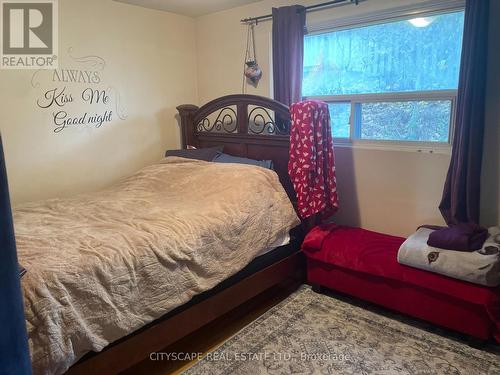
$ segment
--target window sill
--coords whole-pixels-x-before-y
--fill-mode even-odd
[[[450,144],[446,143],[433,144],[425,143],[398,142],[370,141],[363,141],[335,140],[334,138],[334,147],[360,149],[365,149],[389,151],[412,152],[430,154],[438,154],[451,155],[452,148]]]

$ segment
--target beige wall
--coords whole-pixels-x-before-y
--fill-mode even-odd
[[[361,226],[365,228],[395,235],[407,235],[414,231],[420,224],[442,224],[442,219],[437,208],[440,200],[443,185],[449,161],[449,155],[421,153],[402,151],[391,151],[368,149],[356,149],[348,147],[337,147],[335,151],[337,171],[337,179],[341,206],[339,211],[334,217],[334,221],[344,224]]]
[[[398,235],[408,235],[420,224],[439,224],[444,223],[437,208],[441,196],[443,183],[449,162],[449,155],[399,151],[337,147],[336,152],[339,190],[341,202],[341,209],[335,217],[336,222],[354,225],[360,225],[366,228]],[[222,95],[241,92],[241,76],[245,47],[245,28],[238,22],[242,18],[270,13],[272,6],[288,5],[293,3],[312,4],[318,1],[265,1],[205,16],[199,18],[197,24],[198,78],[199,101],[201,103]],[[255,28],[258,60],[265,73],[257,89],[248,86],[248,93],[270,96],[272,91],[270,83],[271,47],[271,22],[262,22]],[[356,7],[351,5],[308,14],[308,25],[331,19],[346,17],[391,7],[415,3],[419,1],[371,0]]]
[[[179,133],[175,115],[175,106],[181,103],[197,101],[196,80],[195,19],[104,0],[60,0],[59,5],[59,23],[60,67],[81,68],[81,65],[69,58],[67,51],[72,46],[74,56],[97,55],[106,60],[102,88],[113,86],[119,90],[128,116],[126,120],[117,119],[98,128],[90,126],[66,129],[58,134],[53,133],[52,110],[40,110],[35,103],[40,96],[40,88],[34,89],[30,83],[33,71],[12,71],[0,70],[0,124],[5,150],[11,194],[14,203],[49,197],[69,195],[79,192],[98,189],[161,157],[165,149],[179,146]],[[80,113],[89,107],[71,102],[69,113]],[[68,84],[68,89],[78,92],[83,85]],[[42,73],[42,87],[51,87]]]

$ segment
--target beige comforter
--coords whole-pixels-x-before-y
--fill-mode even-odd
[[[130,333],[212,287],[244,267],[261,251],[298,224],[298,219],[275,173],[258,167],[233,164],[217,164],[178,158],[167,158],[162,162],[145,168],[121,182],[105,190],[68,199],[54,199],[25,205],[16,209],[14,215],[19,261],[28,270],[22,281],[31,354],[35,373],[55,374],[62,373],[87,352],[101,350],[110,343]]]

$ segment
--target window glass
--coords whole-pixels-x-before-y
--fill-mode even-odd
[[[350,138],[350,126],[351,102],[336,102],[334,103],[328,103],[331,121],[331,126],[333,137],[338,138]]]
[[[356,104],[357,112],[360,113],[359,134],[359,139],[382,140],[409,141],[438,142],[448,142],[449,137],[450,114],[452,101],[441,100],[435,101],[380,102]]]
[[[375,25],[309,36],[305,36],[304,56],[303,96],[338,95],[436,90],[457,89],[462,39],[464,12],[456,12],[447,14]]]
[[[346,138],[393,141],[449,142],[452,115],[458,86],[464,17],[464,10],[393,21],[373,25],[357,27],[320,34],[306,36],[304,47],[303,96],[328,101],[334,138]]]

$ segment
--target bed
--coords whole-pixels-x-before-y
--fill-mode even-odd
[[[303,260],[299,252],[302,231],[292,205],[294,197],[286,171],[289,140],[289,115],[287,107],[270,99],[248,95],[232,95],[217,99],[200,108],[190,105],[178,106],[182,131],[182,145],[195,147],[224,146],[224,152],[236,156],[272,160],[276,172],[254,166],[216,163],[172,157],[146,167],[107,189],[64,199],[54,199],[19,206],[14,213],[19,260],[28,271],[22,280],[26,318],[35,373],[89,373],[117,373],[148,357],[150,353],[162,349],[274,285],[292,280],[301,281],[303,277]]]

